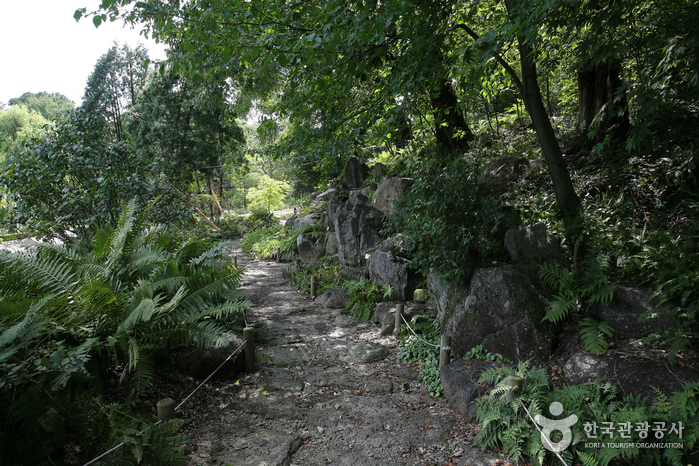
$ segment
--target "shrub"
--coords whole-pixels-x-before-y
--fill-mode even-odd
[[[0,458],[21,458],[28,463],[38,464],[41,458],[56,456],[67,432],[74,436],[83,461],[113,445],[104,441],[128,440],[135,462],[167,450],[168,441],[162,435],[169,427],[153,429],[144,438],[134,435],[150,423],[151,414],[138,403],[154,376],[153,357],[157,350],[187,345],[206,348],[229,342],[226,323],[246,310],[249,305],[235,290],[242,274],[223,253],[222,244],[211,247],[204,241],[190,239],[182,243],[175,242],[159,227],[144,227],[149,210],[137,216],[135,201],[123,209],[117,226],[98,231],[89,252],[45,243],[27,242],[25,251],[0,254],[0,363],[0,411],[1,423]],[[116,375],[122,388],[107,392],[100,389]],[[46,452],[33,448],[35,436],[45,439]],[[44,419],[50,426],[42,426],[36,419]]]
[[[364,321],[370,320],[373,316],[376,305],[376,303],[380,301],[382,297],[385,299],[390,297],[392,293],[391,287],[387,284],[381,288],[373,282],[363,278],[357,280],[352,280],[345,282],[345,286],[350,299],[346,306],[346,310],[359,320]]]
[[[433,154],[419,165],[414,175],[414,183],[407,193],[393,202],[397,212],[388,218],[387,236],[402,232],[411,246],[412,266],[426,273],[434,266],[442,275],[453,278],[462,276],[470,264],[488,259],[497,260],[504,258],[505,253],[501,235],[494,235],[503,231],[503,215],[498,212],[496,203],[487,195],[481,191],[478,179],[478,165],[472,157],[464,156],[447,162],[438,154]]]
[[[418,376],[418,380],[426,385],[431,396],[440,397],[443,392],[439,368],[439,358],[440,328],[438,319],[417,315],[410,322],[411,327],[419,337],[415,335],[404,325],[401,329],[401,338],[399,354],[399,359],[405,363],[417,363],[421,370]]]

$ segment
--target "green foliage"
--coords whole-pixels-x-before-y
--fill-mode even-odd
[[[492,354],[481,345],[477,345],[469,350],[464,354],[463,359],[468,359],[482,361],[511,362],[506,358],[502,358],[500,355]]]
[[[540,265],[539,276],[544,283],[556,293],[553,299],[549,302],[549,306],[543,320],[547,320],[555,324],[574,314],[587,314],[589,306],[600,303],[607,303],[612,300],[615,284],[609,282],[606,271],[609,267],[608,257],[602,254],[589,253],[586,259],[579,264],[576,257],[580,240],[575,246],[573,266],[570,270],[559,265],[549,264]],[[580,333],[583,343],[588,351],[601,352],[606,351],[607,345],[604,335],[611,337],[613,331],[607,322],[599,322],[587,317],[583,322]]]
[[[122,385],[117,411],[123,414],[123,419],[151,419],[148,413],[141,413],[138,403],[154,376],[154,355],[161,350],[184,345],[207,348],[228,342],[226,324],[244,312],[250,305],[235,290],[243,271],[232,266],[230,259],[223,254],[223,245],[209,246],[206,241],[192,239],[179,243],[161,227],[145,227],[145,220],[151,216],[150,208],[137,215],[136,202],[126,205],[116,225],[97,232],[94,242],[85,250],[39,242],[25,242],[25,249],[17,253],[0,253],[0,351],[2,439],[0,453],[6,457],[25,450],[24,440],[33,438],[42,427],[34,421],[52,409],[62,425],[48,440],[60,446],[60,433],[67,430],[74,431],[84,456],[94,455],[105,436],[94,442],[91,431],[111,435],[102,400],[115,394],[102,392],[101,386],[111,381]],[[137,449],[144,448],[143,457],[152,438],[143,438]],[[37,459],[48,453],[34,451],[28,458]]]
[[[562,403],[564,418],[574,413],[579,419],[571,426],[572,442],[561,454],[569,465],[579,461],[586,465],[603,466],[612,463],[630,461],[634,464],[645,465],[686,464],[696,443],[699,417],[698,383],[686,384],[681,392],[676,392],[669,398],[657,391],[658,401],[649,407],[645,405],[645,400],[628,396],[618,401],[616,385],[610,382],[576,386],[568,386],[550,389],[544,370],[530,370],[528,363],[520,363],[516,369],[507,367],[493,368],[482,375],[481,381],[493,384],[494,388],[477,402],[477,420],[482,424],[475,441],[483,448],[502,447],[516,462],[526,458],[538,466],[558,461],[553,454],[545,449],[540,436],[524,408],[526,406],[532,417],[539,415],[549,417],[548,407],[554,402]],[[668,430],[661,441],[683,445],[679,449],[621,448],[616,445],[652,442],[654,433],[648,430],[648,439],[641,438],[636,428],[644,421],[653,427],[655,422],[664,422]],[[506,381],[511,374],[524,378],[522,390],[513,390],[512,400],[507,401],[505,395],[510,389]],[[633,430],[626,438],[617,426],[628,422]],[[678,432],[668,432],[673,422],[677,427],[680,421],[685,428],[681,438]],[[601,434],[605,423],[614,425],[612,432]],[[586,443],[604,443],[600,449],[587,447]],[[558,442],[560,438],[553,437],[551,441]],[[594,424],[598,429],[595,433]]]
[[[19,97],[10,99],[8,103],[13,106],[19,106],[26,107],[28,110],[36,112],[42,115],[44,119],[53,122],[57,121],[62,118],[65,114],[74,109],[74,102],[67,97],[59,93],[52,93],[42,92],[36,93],[26,92]]]
[[[431,317],[418,315],[411,319],[410,325],[419,338],[403,325],[401,329],[401,339],[398,359],[406,363],[417,363],[421,370],[418,376],[418,380],[426,385],[429,392],[432,396],[439,397],[443,392],[439,369],[439,349],[440,335],[439,320]]]
[[[285,206],[283,202],[289,191],[289,185],[282,181],[277,180],[265,175],[259,182],[258,187],[250,189],[249,195],[251,202],[251,208],[261,208],[265,209],[269,212]]]
[[[391,287],[387,284],[381,288],[375,283],[362,277],[357,280],[352,280],[345,282],[343,286],[347,287],[347,293],[350,299],[346,306],[346,310],[350,312],[357,320],[366,321],[372,319],[377,302],[390,297],[392,293]]]
[[[414,175],[415,181],[408,193],[394,201],[397,213],[389,217],[389,233],[400,232],[407,238],[411,247],[412,266],[426,273],[434,266],[443,276],[453,278],[462,277],[468,265],[482,261],[502,259],[505,253],[501,240],[506,229],[496,203],[480,189],[478,178],[478,165],[470,156],[460,157],[448,162],[443,162],[444,154],[425,154],[428,158],[421,162]]]

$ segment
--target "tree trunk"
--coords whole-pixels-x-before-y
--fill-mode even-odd
[[[613,140],[624,140],[630,128],[628,105],[626,93],[622,88],[623,84],[621,77],[621,66],[618,60],[613,60],[594,66],[583,65],[578,71],[578,90],[579,102],[578,131],[581,137],[583,146],[589,149],[594,145],[604,142],[607,137]],[[604,113],[599,122],[594,129],[589,127],[604,106]],[[594,132],[594,136],[590,139],[589,134],[591,128]],[[615,93],[620,93],[616,99]]]
[[[518,48],[522,73],[522,81],[523,100],[537,134],[553,185],[558,207],[562,214],[566,231],[566,237],[573,242],[582,234],[583,225],[581,210],[581,203],[574,189],[571,178],[544,104],[538,82],[536,67],[532,48],[526,41],[526,37],[518,36]],[[513,0],[505,0],[508,13],[512,14],[514,8]]]
[[[430,98],[434,109],[435,131],[438,146],[443,149],[453,152],[462,152],[468,150],[469,145],[469,141],[473,140],[473,135],[467,124],[459,106],[457,97],[453,89],[448,81],[443,78],[438,89],[430,95]]]

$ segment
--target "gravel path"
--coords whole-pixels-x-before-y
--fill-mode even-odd
[[[424,386],[417,381],[416,369],[396,362],[397,350],[395,337],[380,335],[380,328],[369,322],[361,323],[337,309],[324,308],[298,292],[282,275],[284,264],[252,260],[239,249],[240,241],[232,244],[239,265],[247,269],[240,286],[253,303],[247,322],[256,329],[257,372],[250,374],[240,374],[237,380],[216,381],[205,384],[179,413],[187,422],[182,430],[188,437],[186,447],[187,465],[353,465],[476,465],[506,464],[500,459],[485,456],[470,446],[476,428],[442,400],[429,396]],[[182,378],[163,382],[156,390],[159,397],[176,389],[186,395],[199,381]]]

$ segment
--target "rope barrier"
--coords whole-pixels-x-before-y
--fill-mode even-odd
[[[176,408],[175,406],[175,411],[179,410],[180,407],[193,396],[196,391],[203,385],[227,362],[237,353],[242,349],[247,341],[246,339],[240,346],[227,357],[225,361],[218,366],[213,372],[190,393]],[[123,442],[118,445],[105,452],[101,455],[86,463],[82,466],[86,466],[90,465],[123,446],[126,442]],[[154,427],[162,423],[162,420],[158,420],[153,426]],[[145,429],[136,434],[140,435],[144,433]]]
[[[451,348],[447,347],[442,348],[438,345],[436,345],[426,341],[418,336],[416,332],[412,329],[407,321],[403,315],[401,315],[401,317],[403,321],[416,338],[421,341],[425,344],[439,349],[443,349],[447,350]]]
[[[540,434],[542,438],[544,438],[546,442],[550,448],[549,451],[552,451],[560,460],[564,466],[568,466],[566,462],[558,452],[548,437],[544,435],[539,426],[533,418],[521,399],[520,398],[520,402],[525,411]]]

